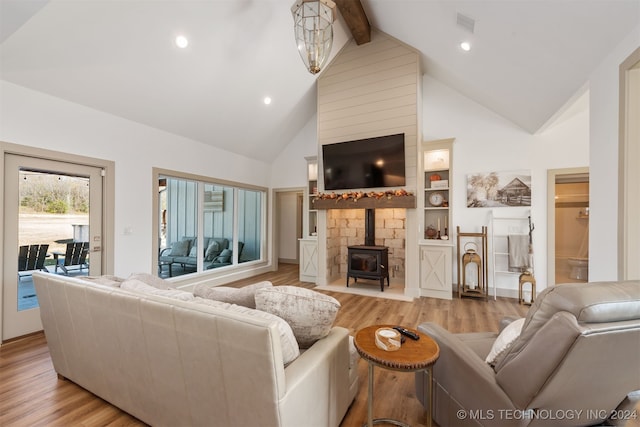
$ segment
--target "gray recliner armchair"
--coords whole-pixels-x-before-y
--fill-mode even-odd
[[[434,420],[441,426],[587,426],[606,422],[622,426],[628,418],[640,418],[640,346],[640,281],[625,281],[558,285],[544,290],[529,310],[520,333],[506,350],[497,357],[493,366],[484,361],[499,334],[495,333],[452,334],[434,323],[420,324],[418,329],[434,338],[440,346],[440,356],[433,369],[434,383]],[[427,376],[420,372],[416,377],[416,393],[426,407],[424,388]]]

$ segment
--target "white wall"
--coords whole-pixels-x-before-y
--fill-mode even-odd
[[[591,168],[590,173],[590,246],[589,280],[617,280],[618,248],[617,234],[618,226],[618,173],[619,109],[619,66],[632,52],[640,46],[640,25],[636,27],[598,67],[590,76],[590,104],[591,108],[590,131]]]
[[[532,176],[532,201],[531,214],[535,227],[533,234],[534,248],[534,269],[539,291],[546,287],[546,217],[547,213],[546,192],[546,181],[547,169],[587,166],[589,162],[588,149],[588,113],[578,114],[538,135],[532,135],[491,111],[431,77],[423,76],[423,125],[425,141],[454,137],[454,182],[452,208],[452,231],[459,225],[462,232],[480,232],[483,225],[489,225],[489,208],[466,208],[466,177],[468,173],[496,171],[529,170]],[[501,208],[496,210],[496,215],[511,216],[525,216],[527,208]],[[498,288],[517,290],[517,276],[500,277]]]
[[[315,114],[285,148],[274,161],[271,167],[271,172],[270,187],[276,189],[280,188],[303,187],[307,187],[307,164],[305,157],[318,155],[317,132],[317,117]]]
[[[132,272],[151,272],[152,256],[150,249],[152,242],[152,231],[151,218],[157,210],[152,206],[152,167],[158,167],[243,183],[267,186],[271,167],[263,162],[244,157],[181,137],[24,88],[4,81],[0,81],[0,141],[115,161],[116,174],[115,183],[115,211],[114,262],[116,275],[127,276]],[[133,234],[125,235],[123,230],[129,226]],[[304,159],[300,168],[304,171]]]

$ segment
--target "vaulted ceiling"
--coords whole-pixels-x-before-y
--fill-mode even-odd
[[[80,0],[0,0],[0,77],[6,81],[253,158],[272,161],[316,112],[315,79],[304,67],[294,44],[291,0]],[[640,0],[468,0],[360,0],[373,30],[387,33],[420,51],[425,72],[532,133],[541,129],[588,84],[588,76],[624,37],[640,24]],[[332,56],[352,37],[339,12]],[[190,42],[184,50],[175,46],[175,36],[184,34]],[[463,39],[471,42],[472,50],[464,53],[458,46]],[[461,14],[465,23],[473,22],[473,31],[457,22]],[[263,99],[271,96],[272,103],[265,106]]]

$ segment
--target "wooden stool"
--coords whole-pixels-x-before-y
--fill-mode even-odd
[[[531,305],[534,301],[536,293],[536,281],[532,273],[528,272],[523,272],[519,277],[519,304]],[[523,294],[523,285],[527,283],[531,283],[531,297],[530,302],[524,301]]]

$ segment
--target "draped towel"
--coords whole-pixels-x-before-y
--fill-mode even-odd
[[[508,242],[509,266],[509,271],[523,271],[528,267],[530,267],[529,262],[529,235],[508,235]]]

